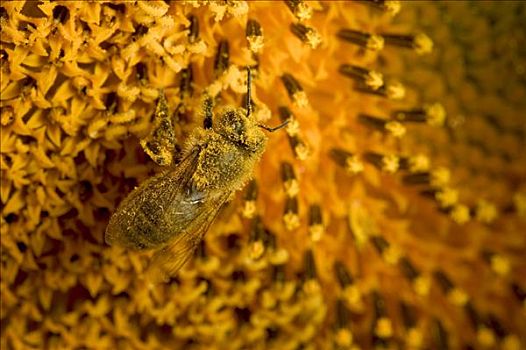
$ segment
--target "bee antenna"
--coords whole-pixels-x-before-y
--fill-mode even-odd
[[[273,132],[282,128],[286,126],[289,122],[289,120],[286,120],[281,124],[275,127],[271,127],[261,124],[257,124],[257,126],[267,131],[272,132]]]
[[[250,67],[248,66],[246,67],[247,73],[247,95],[246,102],[247,118],[250,116],[251,112],[252,105],[251,104],[251,80],[252,80]]]

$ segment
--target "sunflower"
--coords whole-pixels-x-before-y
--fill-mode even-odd
[[[345,2],[321,1],[13,1],[1,3],[0,159],[1,239],[1,349],[121,348],[126,349],[249,349],[491,348],[518,349],[526,345],[525,239],[526,225],[526,128],[525,5],[520,2],[440,2],[376,0]],[[201,100],[206,91],[219,106],[245,106],[247,81],[245,66],[253,72],[252,117],[269,126],[288,121],[287,127],[273,133],[249,184],[222,208],[192,260],[166,283],[149,284],[147,255],[104,243],[104,232],[113,211],[132,189],[162,170],[146,146],[157,125],[156,102],[165,95],[173,128],[169,135],[177,145],[174,158],[196,126],[202,125]]]

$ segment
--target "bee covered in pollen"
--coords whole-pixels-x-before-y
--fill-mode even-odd
[[[286,122],[274,128],[258,124],[255,119],[250,117],[251,111],[250,91],[251,87],[251,72],[247,67],[247,95],[246,108],[223,107],[216,119],[213,114],[213,99],[205,93],[203,107],[204,125],[193,130],[185,144],[180,162],[175,165],[172,160],[169,169],[147,180],[126,197],[111,217],[105,233],[105,240],[110,245],[117,245],[137,251],[155,250],[150,267],[159,268],[163,277],[172,276],[184,265],[199,244],[224,203],[251,178],[255,164],[261,157],[265,149],[267,137],[261,129],[274,131],[284,126]],[[169,121],[166,101],[162,95],[158,103],[154,119],[158,118],[162,119],[149,137],[151,142],[141,142],[142,146],[155,162],[163,164],[155,155],[160,153],[156,143],[165,151],[173,147],[169,146],[166,138],[155,141],[156,135],[162,137],[169,133],[158,131],[172,125]]]

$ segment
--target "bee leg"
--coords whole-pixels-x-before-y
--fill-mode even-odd
[[[211,129],[213,125],[213,110],[212,112],[214,102],[213,101],[212,97],[207,94],[206,93],[203,99],[202,111],[203,117],[203,128],[206,129]]]
[[[178,149],[177,140],[172,119],[168,111],[168,107],[164,92],[160,90],[156,108],[153,117],[153,127],[150,133],[145,138],[141,139],[140,143],[145,152],[159,165],[164,166],[170,165],[174,163],[174,159]]]

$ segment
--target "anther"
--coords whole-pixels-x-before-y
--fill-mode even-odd
[[[403,177],[403,182],[408,185],[427,185],[431,186],[435,188],[440,188],[445,186],[449,183],[450,175],[449,169],[444,168],[440,167],[430,171],[422,172],[414,172],[413,174],[407,175]],[[419,168],[424,168],[423,166],[419,166]]]
[[[282,265],[273,265],[272,268],[272,279],[274,283],[281,284],[285,282],[285,265],[281,264]]]
[[[496,342],[496,338],[494,333],[488,326],[487,322],[485,322],[475,309],[471,302],[469,302],[463,307],[466,313],[476,334],[477,341],[485,348],[490,348],[494,347]]]
[[[193,72],[191,64],[189,64],[188,67],[183,69],[180,73],[179,92],[181,99],[187,98],[191,96],[193,93]]]
[[[336,35],[341,39],[372,51],[379,51],[383,49],[384,45],[384,40],[381,36],[355,30],[349,29],[341,29]]]
[[[425,107],[416,109],[408,110],[399,110],[392,112],[392,118],[400,122],[424,122],[432,126],[437,126],[435,127],[443,126],[446,118],[446,113],[444,107],[439,103],[435,103],[431,104],[425,105],[423,106]]]
[[[418,295],[427,295],[429,292],[431,283],[429,279],[425,277],[418,271],[407,257],[403,257],[399,259],[400,267],[403,273],[408,279],[412,284],[412,287]]]
[[[252,222],[249,239],[250,247],[249,255],[251,259],[256,259],[260,258],[263,254],[265,250],[265,229],[261,220],[260,216],[255,216]]]
[[[400,267],[403,273],[410,281],[414,281],[419,275],[419,274],[413,265],[408,258],[404,257],[402,257],[399,262],[400,263]]]
[[[380,87],[376,89],[373,89],[365,84],[358,84],[355,89],[360,92],[379,96],[387,98],[391,100],[399,100],[405,98],[405,87],[399,82],[395,81],[391,81],[385,83]]]
[[[431,39],[426,35],[422,33],[420,33],[413,35],[408,35],[386,34],[381,34],[384,40],[386,45],[408,48],[412,49],[419,55],[427,54],[431,52],[433,48],[433,43]]]
[[[334,266],[334,271],[341,287],[343,289],[352,284],[353,284],[354,280],[352,276],[346,267],[343,263],[339,261],[335,261]]]
[[[57,21],[63,24],[68,20],[70,16],[69,10],[66,6],[58,5],[53,8],[53,18]]]
[[[297,37],[304,43],[309,45],[313,49],[317,48],[321,42],[321,38],[318,32],[312,27],[305,25],[301,23],[293,23],[290,27],[291,32]]]
[[[293,135],[295,136],[290,136],[288,137],[290,146],[294,153],[295,157],[299,160],[303,160],[307,159],[310,154],[310,150],[307,144],[301,139],[299,135]]]
[[[335,314],[336,312],[335,321],[335,341],[336,345],[340,348],[348,348],[352,345],[353,341],[352,333],[349,329],[349,321],[350,313],[343,299],[337,299],[335,305]]]
[[[308,100],[305,92],[302,87],[299,83],[291,74],[286,73],[281,76],[281,79],[288,93],[289,97],[296,106],[300,107],[304,107],[308,105]]]
[[[373,165],[377,168],[387,173],[395,173],[399,168],[399,157],[395,155],[383,155],[373,152],[368,152],[364,154],[364,159]]]
[[[300,226],[300,221],[298,213],[298,201],[297,197],[287,197],[286,199],[284,212],[283,217],[284,224],[286,229],[290,231],[295,229]]]
[[[340,329],[348,327],[349,323],[349,311],[345,305],[345,302],[341,299],[337,299],[335,304],[336,318],[336,328]]]
[[[287,5],[293,14],[298,20],[303,21],[310,19],[312,16],[312,9],[305,1],[301,0],[285,0],[286,5]]]
[[[373,324],[374,329],[373,340],[376,343],[385,343],[385,339],[392,337],[393,333],[393,328],[391,320],[387,316],[385,302],[383,298],[377,291],[373,291],[372,295],[373,299],[374,313],[374,320]]]
[[[453,304],[459,306],[464,306],[468,302],[469,298],[465,292],[461,289],[455,286],[451,281],[445,274],[444,272],[438,270],[434,272],[434,276],[449,301]]]
[[[405,175],[403,178],[403,183],[407,185],[428,185],[430,182],[430,173],[428,172],[418,172],[409,175]]]
[[[441,208],[449,208],[455,205],[458,201],[458,190],[448,187],[438,189],[435,193],[434,196]]]
[[[317,204],[314,204],[309,207],[309,226],[308,230],[312,241],[316,242],[320,240],[322,235],[324,231],[324,227],[322,217],[321,207]]]
[[[304,277],[305,281],[312,280],[317,278],[317,270],[314,255],[312,250],[311,249],[307,249],[304,254]]]
[[[481,325],[482,321],[478,313],[471,302],[469,302],[464,305],[464,309],[471,323],[471,324],[475,330]]]
[[[445,274],[443,271],[438,270],[433,273],[434,276],[441,288],[444,293],[449,293],[454,287],[453,283],[450,280]]]
[[[280,120],[284,123],[284,122],[288,121],[287,128],[286,126],[286,131],[289,136],[294,136],[298,134],[299,132],[299,123],[292,113],[288,107],[284,106],[279,106],[278,111],[280,116]]]
[[[405,134],[406,130],[404,126],[398,122],[384,119],[372,116],[365,114],[359,114],[358,117],[359,121],[365,125],[381,131],[388,132],[395,137],[401,137]]]
[[[354,175],[362,172],[364,168],[363,164],[357,155],[349,152],[342,149],[335,148],[330,150],[330,154],[331,158],[340,166],[344,168],[349,174]]]
[[[381,236],[376,235],[371,237],[372,242],[377,251],[380,255],[382,255],[386,249],[390,246],[388,242]]]
[[[430,165],[429,158],[422,154],[416,154],[418,155],[407,157],[400,157],[400,170],[409,170],[410,173],[420,173],[429,171]]]
[[[199,24],[196,16],[192,15],[191,15],[187,18],[190,22],[190,24],[188,28],[188,39],[189,43],[194,43],[198,40],[199,34]]]
[[[392,16],[395,16],[400,11],[401,7],[401,2],[398,0],[359,0],[357,1],[365,3],[377,9],[384,11],[388,13]]]
[[[500,254],[499,254],[486,250],[481,253],[483,258],[489,265],[493,272],[501,276],[507,276],[511,269],[511,264],[508,258]]]
[[[256,180],[252,179],[248,184],[245,191],[242,213],[243,217],[248,218],[253,218],[256,212],[256,201],[258,193],[258,188]]]
[[[488,224],[492,222],[496,219],[498,215],[497,208],[494,204],[488,201],[484,200],[480,200],[477,204],[476,208],[475,209],[475,217],[477,221]]]
[[[400,309],[402,317],[402,320],[405,328],[408,329],[414,328],[416,325],[416,318],[414,313],[414,309],[407,304],[403,302],[400,302]]]
[[[445,350],[449,349],[449,347],[448,334],[441,321],[440,320],[435,318],[434,320],[433,329],[433,333],[436,345],[438,350]]]
[[[361,67],[353,65],[347,64],[342,64],[339,68],[339,72],[343,75],[353,79],[364,84],[373,90],[377,90],[384,85],[383,76],[381,73]]]
[[[147,79],[147,71],[146,66],[144,63],[140,62],[135,65],[135,76],[138,81],[142,83],[144,83]]]
[[[215,57],[214,64],[214,70],[216,74],[216,76],[220,76],[223,73],[228,69],[230,63],[229,61],[230,57],[229,52],[229,46],[228,41],[222,39],[219,43],[217,52]]]
[[[257,21],[253,19],[248,19],[246,27],[246,36],[248,43],[250,51],[254,53],[258,53],[262,49],[263,45],[263,35],[262,31],[261,26]]]
[[[471,218],[470,208],[466,205],[457,203],[450,208],[448,208],[450,218],[456,223],[460,225],[467,223]]]
[[[282,162],[281,167],[281,172],[284,189],[285,192],[288,197],[295,197],[299,192],[299,184],[294,172],[294,170],[291,164],[287,162]]]

